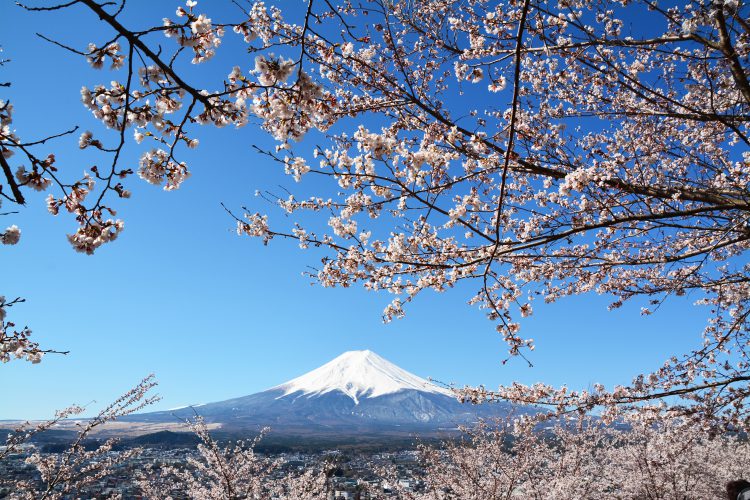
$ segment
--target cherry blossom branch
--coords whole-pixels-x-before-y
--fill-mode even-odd
[[[18,184],[16,183],[10,166],[4,156],[5,155],[0,154],[0,165],[2,168],[6,178],[6,181],[8,184],[14,197],[15,202],[21,205],[25,205],[25,199],[19,188]]]

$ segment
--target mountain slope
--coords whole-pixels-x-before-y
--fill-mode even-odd
[[[472,423],[479,419],[507,415],[512,409],[511,405],[503,404],[472,405],[459,403],[450,391],[406,371],[370,351],[351,351],[343,354],[319,368],[285,383],[256,394],[198,406],[131,416],[127,420],[147,422],[175,421],[200,415],[208,422],[220,424],[224,430],[256,429],[262,426],[270,426],[273,433],[294,434],[387,433],[415,433],[454,429],[459,425]]]

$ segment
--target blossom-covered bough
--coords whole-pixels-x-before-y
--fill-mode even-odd
[[[117,438],[109,438],[91,450],[87,448],[88,442],[101,427],[123,416],[139,411],[160,399],[148,392],[157,385],[151,374],[99,412],[95,417],[84,419],[78,422],[76,436],[65,451],[61,453],[42,453],[35,451],[26,458],[26,463],[35,467],[40,474],[41,486],[33,482],[4,477],[0,479],[0,486],[11,487],[11,498],[20,499],[51,499],[78,498],[103,478],[109,476],[118,465],[125,463],[140,454],[141,448],[133,448],[116,452],[112,449],[117,442]],[[5,440],[5,445],[0,448],[0,460],[11,454],[20,452],[23,444],[28,443],[33,436],[55,428],[61,422],[84,412],[86,408],[76,405],[57,412],[54,419],[34,424],[28,422],[16,428]]]
[[[123,183],[135,173],[150,183],[175,190],[190,174],[187,164],[176,157],[181,147],[197,147],[198,125],[239,126],[255,120],[280,143],[275,151],[267,151],[297,182],[316,174],[339,191],[335,196],[290,196],[277,202],[288,214],[315,213],[311,226],[273,227],[266,215],[250,212],[238,217],[238,232],[268,240],[281,237],[328,250],[315,276],[323,286],[361,286],[397,295],[384,314],[386,321],[404,314],[404,306],[424,290],[441,291],[467,281],[477,289],[470,301],[487,311],[513,355],[522,356],[534,343],[520,334],[518,318],[532,314],[534,300],[555,301],[574,294],[597,293],[611,296],[613,309],[630,300],[644,301],[643,314],[651,314],[667,297],[688,295],[711,310],[702,346],[671,358],[658,370],[637,377],[630,386],[580,392],[541,385],[462,390],[463,398],[474,401],[507,399],[545,405],[559,413],[603,407],[606,420],[629,408],[643,415],[666,413],[716,425],[747,428],[750,390],[747,353],[750,281],[746,250],[750,239],[750,167],[748,53],[750,8],[738,1],[686,1],[667,8],[651,1],[567,0],[360,2],[307,1],[304,9],[284,15],[278,6],[242,2],[238,20],[216,19],[193,0],[149,29],[131,30],[120,21],[127,4],[74,0],[60,5],[23,8],[74,12],[71,7],[90,9],[112,33],[78,52],[94,67],[112,66],[113,83],[82,89],[83,103],[115,135],[114,145],[85,132],[79,143],[112,155],[111,167],[71,185],[55,181],[52,159],[40,160],[16,174],[20,187],[54,183],[63,191],[47,201],[53,214],[63,207],[75,215],[80,227],[68,238],[76,249],[90,253],[119,234],[123,223],[109,217],[104,195],[130,196]],[[209,89],[193,85],[180,60],[200,64],[212,58],[226,36],[240,36],[248,46]],[[138,169],[118,165],[119,154],[131,132],[136,143],[146,143]],[[11,151],[18,140],[3,132],[3,148]],[[100,194],[89,206],[82,199],[97,186]]]
[[[6,321],[7,309],[25,301],[19,297],[12,300],[6,300],[5,296],[0,296],[0,362],[6,363],[13,358],[20,359],[24,359],[33,363],[39,363],[43,355],[48,352],[60,352],[41,349],[38,343],[34,342],[29,339],[31,331],[27,325],[19,330],[14,323],[10,321]]]
[[[237,441],[222,447],[210,434],[207,426],[200,416],[187,423],[200,440],[197,457],[188,457],[184,466],[156,463],[151,468],[141,471],[138,483],[145,498],[157,500],[167,497],[188,498],[199,500],[248,500],[274,498],[294,500],[312,500],[328,497],[328,492],[333,493],[326,464],[321,467],[309,469],[301,473],[276,471],[283,462],[261,456],[255,452],[255,447],[269,429],[262,429],[259,435],[249,442]]]

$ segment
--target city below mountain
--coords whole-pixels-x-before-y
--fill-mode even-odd
[[[223,401],[165,411],[132,415],[124,420],[145,423],[173,423],[200,415],[210,424],[224,432],[233,433],[257,430],[267,426],[271,428],[271,436],[392,436],[436,435],[454,432],[459,425],[470,425],[482,418],[503,417],[513,410],[515,415],[534,410],[517,408],[505,403],[474,405],[460,403],[452,392],[406,371],[369,350],[346,352],[324,365],[304,375],[259,393]]]

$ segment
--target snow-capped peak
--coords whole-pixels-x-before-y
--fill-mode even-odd
[[[350,397],[358,404],[360,398],[372,398],[408,389],[452,396],[452,392],[404,370],[369,350],[346,352],[322,366],[303,375],[271,389],[284,391],[281,397],[300,392],[304,395],[317,395],[335,391],[341,391]]]

